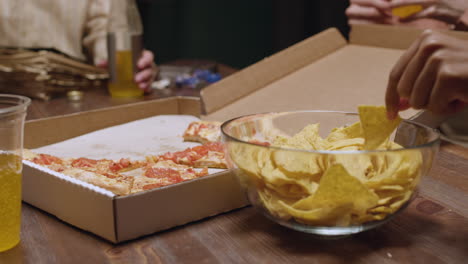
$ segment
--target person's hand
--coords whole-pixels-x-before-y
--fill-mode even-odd
[[[156,64],[154,62],[154,56],[152,52],[148,50],[143,50],[142,54],[137,63],[138,72],[135,76],[135,81],[140,89],[141,89],[147,93],[151,91],[151,85],[155,79],[157,75],[158,71]]]
[[[355,24],[393,24],[394,19],[391,14],[390,4],[389,0],[350,0],[350,6],[346,10],[346,14],[348,18],[348,24],[352,25]]]
[[[394,0],[390,3],[392,8],[410,5],[419,5],[425,8],[421,11],[405,18],[400,18],[400,20],[405,22],[412,21],[423,18],[435,19],[450,24],[456,24],[467,8],[468,9],[468,0]]]
[[[138,71],[135,77],[135,81],[140,89],[142,89],[145,93],[149,93],[151,90],[151,84],[155,79],[158,73],[158,69],[154,61],[154,57],[152,52],[148,50],[143,50],[142,54],[137,63]],[[108,61],[102,61],[95,64],[97,67],[106,68],[108,67]]]
[[[385,98],[389,119],[394,119],[397,115],[398,111],[404,110],[410,107],[417,109],[426,109],[436,114],[452,114],[461,110],[468,102],[468,41],[455,38],[428,30],[422,34],[402,56],[395,65],[390,75]]]

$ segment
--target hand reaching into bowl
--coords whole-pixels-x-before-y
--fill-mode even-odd
[[[438,114],[452,114],[462,110],[464,106],[468,103],[468,41],[452,37],[439,33],[428,30],[421,35],[404,54],[395,65],[390,75],[386,93],[386,104],[388,111],[388,117],[391,119],[397,116],[398,111],[404,110],[410,107],[417,109],[426,109]]]

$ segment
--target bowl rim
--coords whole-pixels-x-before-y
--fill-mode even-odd
[[[221,127],[221,131],[222,135],[234,141],[254,146],[277,150],[282,150],[298,152],[304,152],[318,154],[363,154],[376,153],[395,152],[411,150],[418,149],[429,148],[433,146],[438,146],[441,141],[441,135],[438,129],[432,128],[426,125],[416,122],[412,120],[402,118],[402,122],[408,123],[426,129],[431,132],[435,133],[436,137],[435,139],[426,143],[414,146],[388,150],[354,150],[350,151],[334,150],[309,150],[289,148],[272,146],[266,146],[242,140],[228,134],[225,130],[228,125],[235,121],[243,118],[247,118],[251,117],[260,116],[287,114],[308,113],[330,113],[350,115],[358,115],[357,112],[340,111],[330,110],[298,110],[296,111],[288,111],[268,112],[264,112],[244,115],[232,118],[222,123]]]

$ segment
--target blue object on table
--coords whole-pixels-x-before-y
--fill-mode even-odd
[[[216,73],[210,73],[210,74],[206,76],[204,80],[208,83],[213,83],[218,81],[222,78],[220,74]]]
[[[211,71],[207,70],[198,69],[193,72],[193,76],[198,78],[200,79],[204,79],[209,75],[211,74]]]
[[[206,84],[210,84],[218,81],[222,78],[220,74],[216,73],[213,73],[212,71],[204,69],[198,69],[194,71],[192,75],[185,74],[176,76],[175,81],[176,85],[179,86],[187,86],[192,88],[196,88],[201,85]]]

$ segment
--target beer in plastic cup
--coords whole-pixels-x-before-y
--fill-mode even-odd
[[[20,240],[21,208],[21,183],[22,161],[23,133],[25,116],[27,108],[30,103],[30,99],[26,97],[14,95],[0,94],[0,252],[7,250],[18,244]]]

